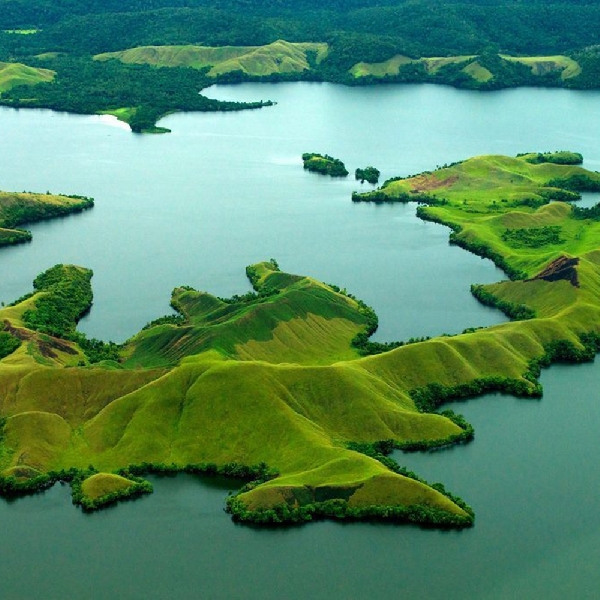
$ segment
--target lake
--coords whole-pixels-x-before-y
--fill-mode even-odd
[[[235,100],[272,99],[278,104],[261,110],[222,114],[174,114],[160,121],[172,134],[137,137],[107,117],[86,117],[41,111],[0,109],[0,189],[85,194],[96,198],[96,207],[87,213],[31,226],[34,242],[0,252],[3,281],[0,300],[8,302],[30,290],[34,275],[58,262],[72,262],[94,269],[94,308],[80,325],[89,336],[122,341],[168,310],[170,289],[183,283],[224,296],[249,290],[243,267],[274,256],[283,269],[340,285],[373,306],[381,319],[376,339],[389,340],[454,332],[502,321],[500,312],[479,305],[469,294],[469,284],[496,281],[504,277],[491,263],[447,244],[448,229],[416,219],[414,205],[352,204],[351,191],[370,188],[349,178],[337,181],[302,171],[302,152],[325,152],[343,160],[351,173],[356,167],[377,166],[384,178],[414,173],[477,154],[569,149],[583,153],[586,167],[600,170],[599,92],[529,89],[482,93],[426,85],[356,88],[304,83],[217,86],[205,92],[212,97]],[[476,427],[475,443],[447,451],[421,455],[402,455],[398,459],[430,481],[440,480],[475,507],[477,518],[473,530],[444,533],[403,526],[321,523],[298,528],[263,530],[233,525],[222,509],[229,486],[209,485],[189,476],[156,480],[154,495],[89,516],[72,507],[65,485],[13,503],[0,501],[3,558],[0,568],[3,598],[114,597],[383,597],[393,595],[440,597],[593,597],[599,583],[600,522],[593,505],[598,495],[596,434],[600,420],[597,365],[552,368],[542,377],[547,392],[541,403],[491,395],[458,407]]]

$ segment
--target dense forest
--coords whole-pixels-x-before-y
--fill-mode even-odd
[[[353,77],[348,71],[359,62],[378,63],[400,54],[408,58],[477,55],[476,67],[494,75],[481,81],[465,75],[465,64],[450,64],[436,72],[438,81],[462,87],[498,88],[519,85],[561,85],[578,88],[600,87],[600,36],[600,4],[589,0],[462,0],[335,0],[325,3],[313,0],[103,0],[0,0],[0,61],[50,68],[58,74],[53,82],[37,85],[35,94],[18,87],[2,94],[0,101],[5,104],[51,107],[80,112],[95,112],[101,108],[138,107],[139,129],[154,122],[157,116],[173,110],[209,110],[230,109],[191,96],[214,81],[181,66],[156,76],[155,91],[140,99],[139,89],[146,89],[150,70],[108,61],[100,65],[89,64],[95,54],[148,45],[261,46],[280,40],[291,42],[322,42],[328,44],[327,59],[312,65],[310,71],[270,75],[269,80],[304,79],[366,84],[373,82],[373,77]],[[500,54],[516,56],[564,55],[574,59],[581,67],[581,73],[565,81],[556,70],[534,78],[528,65],[501,59]],[[384,81],[428,81],[431,75],[420,63],[409,63]],[[221,76],[226,82],[252,78],[247,73],[237,71]]]

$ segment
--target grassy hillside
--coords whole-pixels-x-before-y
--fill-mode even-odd
[[[582,66],[573,58],[565,55],[517,57],[504,54],[468,55],[412,58],[402,55],[396,55],[384,61],[372,63],[360,62],[351,67],[349,73],[359,82],[361,78],[406,81],[425,81],[454,84],[459,86],[481,88],[521,85],[558,85],[576,83],[578,76],[582,74]]]
[[[355,82],[384,78],[389,81],[427,81],[452,84],[469,87],[498,87],[541,84],[556,85],[568,82],[573,83],[582,72],[582,66],[573,58],[565,55],[524,57],[516,57],[504,54],[443,56],[414,58],[401,54],[397,54],[381,62],[358,62],[348,70],[348,74]],[[305,73],[320,78],[321,66],[326,69],[330,46],[326,43],[291,43],[281,39],[264,46],[228,46],[214,47],[192,46],[143,46],[120,51],[98,54],[93,59],[100,61],[115,59],[128,64],[146,64],[161,67],[191,67],[197,69],[207,69],[207,74],[214,78],[235,72],[238,76],[250,78]]]
[[[364,304],[310,278],[282,273],[273,259],[247,268],[255,293],[223,299],[188,288],[176,288],[171,300],[179,315],[158,319],[120,348],[120,360],[90,366],[86,347],[66,324],[66,335],[41,333],[42,324],[30,315],[45,303],[56,301],[61,309],[67,282],[76,288],[66,296],[84,299],[89,280],[77,267],[57,267],[36,279],[35,295],[0,311],[5,333],[13,338],[0,362],[0,491],[5,494],[36,489],[58,479],[73,481],[74,499],[91,507],[149,489],[131,476],[156,470],[225,473],[255,479],[227,503],[236,520],[277,523],[318,518],[382,518],[461,527],[474,522],[468,506],[438,486],[431,486],[383,456],[392,448],[422,449],[471,439],[473,430],[458,416],[438,411],[446,400],[500,390],[526,397],[540,396],[539,369],[553,361],[591,360],[600,347],[600,232],[596,212],[577,212],[565,201],[549,202],[553,197],[573,197],[572,189],[597,185],[600,175],[580,169],[580,155],[564,152],[506,157],[478,157],[428,173],[387,182],[367,200],[422,200],[421,216],[448,223],[454,230],[454,241],[496,260],[518,279],[473,288],[478,298],[514,316],[511,322],[407,345],[374,356],[360,357],[352,344],[358,334],[374,329],[371,314]],[[74,323],[79,313],[74,306],[65,312]]]
[[[577,61],[570,57],[562,55],[534,57],[513,57],[506,55],[500,55],[503,60],[518,62],[531,68],[533,75],[541,76],[553,73],[559,72],[562,80],[567,80],[578,76],[581,72],[581,66]]]
[[[12,244],[31,240],[31,234],[27,231],[16,228],[20,225],[86,210],[93,206],[93,200],[89,198],[48,194],[0,192],[0,246]]]
[[[184,357],[210,350],[217,351],[221,356],[243,360],[262,360],[281,363],[324,364],[358,357],[357,351],[351,348],[351,340],[366,327],[367,319],[361,312],[356,301],[336,292],[329,287],[311,278],[292,276],[280,272],[273,263],[261,263],[251,271],[256,292],[230,299],[223,299],[188,288],[177,288],[173,293],[170,304],[180,312],[180,323],[160,323],[141,332],[129,340],[123,352],[126,366],[175,365]]]
[[[354,201],[420,201],[430,205],[419,210],[419,216],[447,224],[453,228],[452,241],[493,259],[514,276],[532,276],[546,264],[565,253],[580,255],[595,249],[597,242],[598,226],[579,219],[572,218],[570,205],[563,203],[549,203],[553,200],[578,200],[578,190],[600,190],[600,173],[587,171],[573,162],[579,162],[580,156],[572,153],[540,154],[533,153],[514,158],[502,156],[480,156],[430,172],[386,182],[376,191],[354,195]]]
[[[48,69],[31,67],[20,63],[16,63],[0,62],[0,94],[17,86],[24,85],[34,85],[39,83],[52,81],[57,73]]]
[[[162,67],[189,67],[199,69],[208,68],[207,74],[212,77],[235,71],[239,71],[250,76],[264,76],[279,73],[298,73],[310,69],[310,62],[318,65],[327,55],[327,43],[291,43],[280,40],[264,46],[233,46],[213,47],[191,46],[152,46],[140,47],[127,50],[96,55],[93,59],[101,61],[115,59],[131,64],[146,64]],[[309,61],[309,54],[315,55]]]

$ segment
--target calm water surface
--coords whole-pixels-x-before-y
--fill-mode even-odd
[[[29,290],[33,276],[56,262],[72,262],[94,268],[95,305],[81,327],[90,335],[123,341],[149,320],[167,312],[170,289],[184,283],[225,296],[247,290],[244,265],[275,256],[283,268],[344,286],[376,308],[381,320],[379,339],[395,339],[457,331],[502,320],[498,312],[481,307],[468,294],[469,283],[497,281],[503,275],[489,263],[447,244],[447,229],[415,219],[413,206],[375,206],[351,203],[350,194],[360,183],[334,180],[303,172],[300,156],[305,150],[328,153],[343,159],[350,170],[371,164],[381,169],[382,178],[413,173],[476,154],[570,149],[584,153],[587,168],[600,169],[599,94],[551,90],[514,90],[484,94],[431,86],[341,87],[325,84],[248,85],[211,88],[210,96],[237,100],[274,99],[276,107],[234,114],[180,114],[162,120],[174,132],[164,136],[135,136],[104,118],[0,109],[0,189],[84,194],[96,197],[96,207],[88,213],[32,226],[34,242],[1,251],[3,280],[0,299],[8,302]],[[155,495],[89,516],[70,506],[68,488],[59,486],[42,495],[0,505],[2,598],[227,597],[412,597],[593,598],[600,583],[600,519],[594,503],[599,495],[596,435],[600,421],[597,365],[555,367],[543,375],[547,393],[542,402],[526,402],[493,395],[458,407],[476,426],[477,439],[468,446],[426,455],[403,455],[400,459],[429,480],[440,480],[476,507],[478,524],[471,531],[443,533],[408,527],[326,523],[282,530],[260,530],[232,525],[222,509],[227,489],[187,477],[155,481]]]

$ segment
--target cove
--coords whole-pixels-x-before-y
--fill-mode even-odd
[[[476,428],[476,440],[469,445],[427,454],[399,454],[396,458],[431,481],[440,479],[474,505],[477,514],[475,528],[458,532],[425,531],[415,527],[376,524],[324,522],[283,529],[263,529],[234,525],[221,508],[231,484],[186,476],[153,480],[155,494],[89,515],[70,506],[67,486],[57,486],[45,493],[10,503],[0,500],[0,519],[3,525],[3,559],[0,564],[3,598],[121,597],[134,598],[235,598],[359,598],[363,597],[496,598],[594,598],[600,582],[597,559],[600,529],[596,500],[599,494],[597,432],[600,421],[600,395],[597,388],[600,363],[574,366],[555,366],[543,373],[544,399],[526,401],[493,394],[452,407],[464,413]]]

